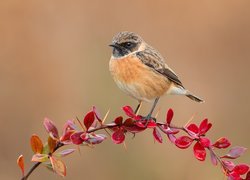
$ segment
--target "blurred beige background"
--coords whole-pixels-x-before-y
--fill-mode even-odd
[[[87,1],[81,0],[67,1],[1,0],[0,5],[0,110],[1,139],[0,162],[0,179],[19,179],[21,174],[16,165],[16,159],[20,153],[24,154],[26,161],[26,168],[31,166],[30,160],[32,153],[29,146],[29,137],[34,133],[39,134],[44,140],[46,136],[42,123],[44,117],[49,117],[61,128],[66,120],[77,117],[82,117],[95,104],[103,115],[110,107],[111,111],[108,121],[118,115],[122,114],[121,107],[127,105],[136,106],[136,101],[122,93],[115,85],[108,71],[108,64],[111,50],[108,46],[114,34],[120,31],[127,30],[137,32],[150,44],[157,48],[167,60],[168,64],[177,72],[186,87],[206,100],[205,104],[198,104],[191,101],[187,98],[174,96],[168,97],[163,97],[157,107],[160,111],[159,119],[164,120],[166,110],[171,107],[175,112],[175,124],[184,125],[191,116],[195,114],[194,122],[198,122],[207,116],[214,126],[208,135],[213,141],[224,135],[231,140],[233,145],[240,145],[250,148],[249,133],[250,89],[250,1],[244,0],[178,1],[162,0],[148,1],[144,0],[136,1]],[[135,139],[128,135],[126,142],[129,150],[124,150],[123,146],[115,145],[109,140],[93,149],[82,147],[80,156],[77,152],[64,159],[68,168],[66,179],[123,180],[150,180],[181,179],[190,180],[199,180],[224,179],[220,168],[212,165],[209,158],[203,163],[199,162],[194,158],[191,150],[179,150],[168,141],[162,144],[153,143],[152,132],[148,131],[137,135]],[[30,179],[62,179],[40,166],[32,175]],[[250,163],[250,155],[249,151],[238,161]],[[146,114],[151,105],[143,105],[142,113]]]

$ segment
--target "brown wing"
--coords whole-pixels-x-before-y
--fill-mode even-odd
[[[167,68],[167,64],[166,66],[163,57],[156,51],[154,49],[148,48],[143,51],[137,52],[136,55],[143,63],[154,70],[163,75],[173,82],[182,87],[183,87],[182,83],[181,82],[178,78],[177,76],[171,69]]]

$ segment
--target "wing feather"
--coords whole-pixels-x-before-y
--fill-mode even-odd
[[[163,75],[171,81],[184,88],[181,82],[178,77],[167,65],[164,61],[164,58],[155,50],[149,47],[150,48],[145,49],[144,51],[140,51],[136,53],[136,55],[142,62],[143,63],[154,70]]]

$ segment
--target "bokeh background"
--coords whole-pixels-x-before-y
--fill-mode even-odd
[[[174,96],[163,97],[157,107],[160,111],[159,118],[163,120],[167,109],[172,107],[175,112],[175,124],[184,125],[192,115],[195,115],[194,122],[198,122],[207,116],[214,126],[208,135],[213,141],[222,136],[226,136],[231,140],[233,145],[239,145],[249,148],[250,144],[249,136],[250,86],[250,1],[244,0],[210,0],[175,1],[165,0],[109,1],[95,0],[89,1],[81,0],[67,1],[2,0],[0,6],[0,110],[1,139],[0,158],[0,179],[19,179],[21,174],[16,165],[16,159],[20,153],[24,154],[27,168],[31,166],[30,159],[32,154],[29,144],[30,137],[34,132],[46,140],[46,134],[43,128],[42,123],[44,117],[50,117],[60,129],[66,120],[77,116],[81,118],[93,105],[97,106],[103,116],[110,107],[109,123],[115,117],[122,114],[121,107],[125,105],[136,106],[136,101],[122,93],[115,85],[108,71],[108,64],[111,51],[108,45],[115,33],[126,30],[137,32],[150,44],[158,49],[167,60],[168,65],[176,71],[187,88],[205,99],[206,103],[200,104],[191,101],[187,98]],[[81,154],[75,153],[64,159],[68,167],[67,177],[64,179],[126,180],[130,179],[157,180],[173,179],[198,180],[224,179],[220,168],[212,165],[209,159],[204,162],[199,162],[194,158],[191,150],[179,150],[167,140],[162,144],[154,143],[151,132],[148,131],[137,135],[135,139],[128,135],[126,141],[128,150],[124,149],[122,145],[115,145],[109,140],[93,149],[85,147],[81,147]],[[32,175],[30,179],[62,179],[40,166]],[[238,161],[250,163],[250,155],[249,151]],[[141,113],[146,114],[150,108],[150,104],[144,104]]]

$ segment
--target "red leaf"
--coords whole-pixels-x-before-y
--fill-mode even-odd
[[[199,133],[199,129],[197,125],[195,124],[189,124],[187,127],[188,130],[195,134],[198,134]]]
[[[230,146],[231,144],[227,138],[223,137],[219,138],[213,145],[215,147],[221,149],[222,148],[226,148]]]
[[[193,149],[194,153],[194,154],[196,158],[197,159],[201,161],[204,161],[206,157],[206,152],[204,147],[198,142],[194,145]]]
[[[240,165],[236,165],[233,170],[235,172],[240,175],[243,175],[247,173],[249,169],[249,166],[245,164],[238,164]]]
[[[134,126],[124,126],[124,128],[128,131],[132,133],[137,133],[145,130],[147,128],[143,127],[140,127],[136,125],[132,125]]]
[[[143,124],[143,127],[139,127],[136,125],[136,121],[130,118],[128,118],[128,120],[127,118],[123,124],[123,127],[128,131],[132,133],[137,133],[142,131],[146,129]]]
[[[68,144],[72,143],[70,141],[70,136],[75,132],[76,126],[75,124],[72,120],[68,120],[64,125],[63,129],[63,133],[61,137],[60,136],[60,141],[64,144]]]
[[[169,109],[167,113],[166,123],[169,124],[171,123],[174,113],[172,109]]]
[[[154,128],[153,133],[154,139],[160,143],[162,143],[162,137],[160,133],[157,129],[158,128]]]
[[[75,131],[71,130],[70,130],[65,133],[64,134],[60,139],[60,141],[64,144],[71,144],[70,137]]]
[[[217,159],[215,154],[210,150],[210,153],[211,161],[213,165],[217,165],[218,163]]]
[[[133,119],[129,118],[128,119],[127,118],[123,124],[123,126],[127,127],[131,127],[135,126],[135,121]]]
[[[204,135],[212,126],[212,124],[210,123],[208,123],[208,119],[204,119],[200,124],[199,129],[199,133],[200,135]]]
[[[245,180],[250,180],[250,171],[249,171],[246,176]]]
[[[95,119],[95,115],[93,111],[88,112],[85,116],[84,119],[84,121],[83,122],[87,130],[90,128],[93,123]]]
[[[119,144],[123,142],[125,139],[125,137],[124,132],[122,128],[120,128],[112,134],[112,139],[115,144]]]
[[[146,128],[144,124],[140,121],[138,121],[134,124],[137,124],[135,125],[141,128]]]
[[[87,141],[90,135],[89,133],[81,133],[80,137],[83,141]]]
[[[167,134],[168,139],[173,143],[175,143],[176,139],[175,135],[173,134]]]
[[[241,156],[246,150],[246,148],[237,146],[235,147],[234,147],[230,150],[229,150],[228,154],[227,154],[221,158],[224,158],[235,159]]]
[[[62,161],[51,156],[50,159],[54,172],[59,175],[63,177],[67,176],[66,175],[66,167],[64,163]]]
[[[128,116],[132,118],[136,117],[136,116],[133,110],[130,106],[125,106],[124,105],[123,110],[126,114]]]
[[[208,138],[202,137],[200,139],[200,143],[202,146],[206,148],[210,147],[211,143],[211,142]]]
[[[175,145],[180,148],[182,149],[186,149],[187,148],[192,144],[193,140],[193,139],[188,136],[182,136],[178,138],[175,140]]]
[[[241,179],[240,175],[233,171],[234,172],[230,172],[228,176],[228,180],[242,180],[242,177]]]
[[[43,144],[41,140],[38,136],[34,134],[34,135],[31,136],[30,141],[31,147],[34,153],[42,153],[43,149]]]
[[[116,118],[114,121],[115,123],[116,124],[120,126],[122,125],[123,121],[123,117],[121,116],[117,117]]]
[[[56,154],[56,155],[60,157],[64,157],[74,152],[76,150],[74,149],[65,149],[67,150],[63,150]]]
[[[151,120],[150,120],[147,125],[147,128],[155,128],[157,125],[155,121]]]
[[[77,128],[74,121],[72,120],[67,120],[65,124],[64,123],[64,128],[62,129],[66,130],[69,129],[67,130],[71,129],[69,130],[75,130]]]
[[[106,135],[102,134],[89,134],[88,137],[85,142],[91,144],[95,145],[96,144],[100,144],[101,143],[107,138]]]
[[[43,123],[46,130],[50,135],[52,138],[57,139],[59,138],[58,130],[57,129],[53,122],[49,119],[47,118],[45,118],[44,121],[44,123]]]
[[[57,141],[49,136],[48,139],[47,143],[48,141],[48,146],[51,153],[54,152],[57,142]]]
[[[68,131],[72,130],[76,130],[76,126],[75,123],[71,120],[67,120],[65,124],[64,123],[63,131],[63,135],[67,133]]]
[[[77,145],[82,144],[83,140],[84,141],[81,137],[81,135],[84,133],[82,132],[77,132],[73,134],[70,136],[70,138],[72,142],[72,143]]]
[[[22,172],[22,176],[24,176],[24,159],[23,155],[20,155],[17,160],[17,163],[20,168]]]
[[[164,124],[163,126],[162,124],[161,129],[165,134],[175,134],[179,133],[179,130],[174,128],[164,127]]]
[[[222,160],[223,165],[230,171],[232,171],[234,169],[235,165],[232,161],[230,161]]]

